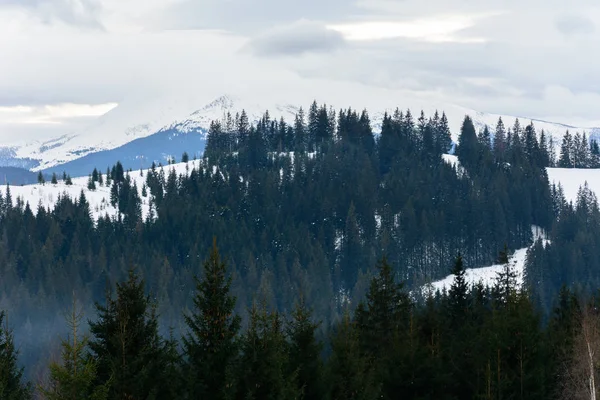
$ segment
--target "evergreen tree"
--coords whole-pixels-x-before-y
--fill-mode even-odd
[[[51,184],[56,185],[58,182],[56,173],[53,173],[52,176],[51,180]]]
[[[105,306],[95,303],[99,318],[94,322],[90,322],[90,331],[93,337],[88,346],[98,363],[96,384],[109,386],[109,399],[146,399],[157,395],[162,386],[169,383],[161,381],[161,373],[165,356],[164,342],[158,333],[158,322],[155,307],[150,300],[150,296],[144,295],[144,283],[133,270],[129,270],[129,279],[122,283],[117,283],[115,299],[108,292]]]
[[[331,342],[332,354],[327,365],[327,378],[331,388],[330,396],[331,400],[373,400],[381,398],[381,384],[376,381],[374,371],[371,367],[369,359],[364,354],[361,349],[358,330],[346,311],[342,320],[338,325]]]
[[[38,184],[40,184],[44,185],[45,183],[45,179],[41,171],[38,174],[37,178]]]
[[[79,331],[83,314],[82,308],[78,306],[74,297],[71,313],[66,316],[67,323],[71,331],[71,337],[61,341],[61,363],[54,362],[49,365],[50,381],[47,387],[40,387],[40,391],[45,399],[52,400],[77,400],[81,399],[104,400],[108,398],[108,388],[106,384],[94,387],[94,383],[96,379],[96,362],[87,354],[86,347],[88,343],[87,335],[81,336]]]
[[[305,304],[302,296],[291,316],[291,320],[288,325],[288,336],[290,341],[289,358],[290,371],[297,375],[298,391],[302,393],[302,398],[307,400],[314,399],[322,399],[326,397],[326,387],[323,374],[323,367],[321,356],[322,344],[316,340],[315,335],[316,330],[319,324],[312,322],[312,311]]]
[[[468,169],[473,167],[479,156],[479,144],[476,132],[472,120],[469,116],[466,116],[463,122],[459,139],[459,144],[456,151],[456,154],[463,165]]]
[[[6,320],[6,315],[3,310],[0,314],[0,399],[15,400],[32,399],[32,389],[30,384],[24,382],[23,375],[23,369],[17,366],[17,360],[18,352],[15,348],[13,334],[8,328]]]
[[[182,155],[181,162],[184,163],[188,163],[189,161],[189,156],[187,152],[184,152]]]
[[[186,360],[186,374],[188,375],[189,395],[206,398],[217,399],[225,398],[233,385],[231,373],[238,354],[237,336],[240,326],[240,317],[234,314],[235,302],[235,297],[230,295],[231,277],[227,277],[226,265],[221,259],[216,243],[216,239],[213,239],[213,247],[209,257],[204,263],[202,280],[196,278],[196,294],[194,298],[194,309],[191,315],[185,315],[185,321],[190,331],[183,341]]]
[[[572,138],[568,130],[564,135],[562,143],[560,155],[558,165],[561,168],[572,168],[574,167],[572,151],[573,147],[573,143]]]
[[[88,179],[88,183],[87,186],[88,190],[96,190],[96,185],[95,181],[94,181],[92,176],[90,175]]]
[[[494,152],[496,160],[504,160],[505,153],[507,148],[507,143],[506,130],[503,122],[501,117],[499,117],[496,127],[494,138]]]
[[[67,177],[65,181],[65,184],[69,186],[73,184],[70,175],[67,175]]]
[[[273,399],[290,400],[299,398],[300,394],[298,389],[296,373],[290,374],[288,364],[288,347],[283,330],[281,316],[276,312],[269,312],[264,303],[259,310],[255,305],[250,311],[250,319],[248,328],[242,338],[242,353],[239,365],[240,367],[236,374],[238,380],[236,399]]]

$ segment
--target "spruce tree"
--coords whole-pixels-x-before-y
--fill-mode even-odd
[[[288,358],[288,346],[283,329],[282,317],[276,312],[269,312],[264,302],[259,309],[255,304],[250,311],[250,317],[249,326],[242,338],[241,344],[242,352],[239,367],[236,373],[237,380],[236,399],[256,399],[291,400],[300,398],[297,382],[297,373],[289,373]]]
[[[168,384],[160,379],[165,357],[165,345],[158,333],[158,318],[156,314],[156,307],[151,301],[149,296],[144,294],[144,283],[134,271],[130,269],[128,281],[116,284],[116,299],[108,292],[105,306],[96,303],[98,318],[95,322],[90,322],[90,329],[92,336],[89,346],[92,354],[98,361],[97,385],[109,385],[109,399],[147,399],[157,395],[162,385]]]
[[[297,383],[303,399],[308,400],[314,400],[326,398],[326,388],[323,373],[323,367],[321,359],[322,344],[315,337],[315,332],[319,324],[312,321],[312,311],[306,306],[303,295],[300,299],[291,315],[291,319],[288,325],[288,336],[290,343],[290,357],[289,361],[290,371],[297,374]]]
[[[42,184],[43,185],[45,184],[45,180],[43,175],[41,171],[38,174],[37,178],[38,184]]]
[[[196,294],[193,300],[194,306],[192,314],[183,316],[190,332],[183,339],[184,354],[186,359],[185,369],[188,379],[188,393],[192,396],[196,396],[200,398],[223,399],[232,386],[231,369],[238,355],[238,346],[237,337],[240,326],[240,317],[234,314],[235,298],[230,294],[231,278],[227,276],[226,265],[221,259],[216,243],[216,239],[213,239],[213,247],[209,257],[204,263],[202,280],[196,277]]]
[[[327,365],[327,378],[330,388],[329,397],[333,400],[373,400],[381,398],[381,384],[376,381],[374,372],[369,359],[361,349],[359,331],[347,312],[337,326],[331,341],[332,353]]]
[[[56,183],[57,185],[58,181],[56,173],[53,173],[52,176],[51,180],[51,184],[55,185]]]
[[[30,384],[24,382],[23,369],[17,366],[17,360],[18,352],[15,348],[13,334],[8,328],[5,318],[7,318],[3,310],[0,313],[0,399],[15,400],[32,399],[32,389]]]
[[[73,184],[72,180],[70,176],[71,175],[67,175],[65,182],[65,184],[69,186]]]
[[[52,362],[49,367],[49,384],[38,388],[46,400],[77,400],[81,399],[100,400],[108,399],[108,386],[104,384],[95,387],[96,373],[96,361],[89,356],[86,349],[89,340],[87,335],[81,336],[79,331],[83,314],[82,308],[78,306],[73,297],[72,311],[66,317],[67,323],[71,331],[71,336],[66,340],[61,340],[61,362]]]

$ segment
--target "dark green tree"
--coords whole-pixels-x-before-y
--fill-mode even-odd
[[[109,399],[147,399],[157,395],[164,385],[170,384],[160,379],[165,358],[165,344],[158,332],[158,322],[155,305],[150,301],[150,296],[144,294],[144,282],[134,271],[130,269],[128,281],[116,284],[116,298],[108,292],[105,306],[95,303],[99,318],[94,322],[90,321],[90,331],[93,339],[88,343],[91,353],[98,362],[96,385],[109,385]]]
[[[238,356],[238,332],[240,328],[240,317],[234,314],[236,299],[230,294],[231,278],[227,276],[227,270],[226,265],[222,260],[216,244],[216,239],[213,239],[213,246],[209,258],[204,262],[202,279],[196,278],[196,294],[193,300],[194,306],[192,313],[184,316],[189,332],[184,338],[183,343],[185,360],[185,369],[187,377],[189,396],[196,397],[219,399],[226,398],[234,383],[232,379],[232,368]]]
[[[290,371],[296,374],[298,387],[303,399],[310,400],[322,399],[326,397],[326,385],[324,379],[324,373],[323,364],[321,358],[322,344],[316,339],[315,334],[319,324],[312,321],[312,310],[307,307],[304,301],[304,297],[302,295],[291,315],[291,319],[288,325],[288,337],[290,342],[289,357],[289,363]]]
[[[32,399],[32,389],[30,383],[25,383],[23,375],[23,369],[18,367],[17,362],[18,352],[15,348],[13,334],[9,329],[7,325],[5,312],[3,310],[0,314],[0,398],[10,400]]]

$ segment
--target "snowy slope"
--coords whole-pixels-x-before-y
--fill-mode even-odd
[[[37,140],[31,137],[15,139],[13,135],[0,135],[0,165],[24,164],[34,170],[44,170],[97,152],[115,149],[136,140],[169,130],[181,133],[205,132],[212,120],[221,119],[228,112],[234,114],[245,108],[251,122],[258,120],[267,109],[273,118],[284,117],[288,122],[292,121],[300,105],[306,109],[314,99],[320,104],[325,103],[337,110],[350,107],[358,110],[367,109],[370,113],[373,129],[379,132],[384,111],[392,112],[396,108],[405,109],[410,108],[416,120],[421,109],[430,117],[437,110],[446,112],[453,138],[456,142],[464,115],[471,115],[478,130],[487,125],[494,128],[500,115],[482,113],[452,104],[441,103],[426,97],[420,98],[411,93],[372,87],[346,82],[306,81],[292,83],[287,87],[264,89],[256,86],[261,83],[252,83],[254,89],[241,89],[219,96],[192,89],[134,97],[121,101],[118,106],[96,120],[86,128],[76,132],[69,132],[50,140]],[[537,131],[543,129],[555,138],[555,142],[558,146],[566,130],[580,131],[584,129],[541,121],[534,121]],[[515,117],[502,116],[506,127],[514,125]],[[592,136],[600,133],[594,129],[585,129]],[[530,120],[523,118],[520,125],[525,126]]]
[[[577,198],[577,193],[580,187],[587,183],[589,189],[595,193],[597,197],[600,195],[600,169],[579,169],[547,168],[548,176],[550,184],[560,184],[563,188],[566,200],[575,203]]]
[[[498,273],[502,271],[504,266],[500,264],[490,266],[477,268],[467,269],[465,275],[466,280],[469,285],[476,284],[480,282],[485,286],[493,286],[496,281]],[[524,269],[528,248],[523,248],[515,251],[509,258],[509,263],[512,270],[517,274],[517,286],[523,285]],[[443,279],[433,282],[422,287],[423,293],[434,293],[439,290],[441,292],[450,288],[455,276],[451,274]],[[532,227],[532,231],[534,236],[534,240],[543,239],[544,243],[548,243],[542,230],[536,227]]]
[[[73,185],[66,185],[61,180],[55,186],[48,182],[43,185],[39,184],[26,185],[22,186],[10,186],[13,205],[17,203],[17,198],[21,198],[24,204],[28,203],[35,215],[39,204],[48,209],[53,209],[59,196],[68,196],[73,199],[77,199],[83,191],[90,206],[93,219],[96,220],[102,215],[117,216],[117,210],[110,203],[110,187],[102,186],[97,185],[96,191],[87,189],[88,177],[72,178]],[[145,219],[149,212],[148,197],[142,197],[142,188],[146,178],[147,169],[142,171],[143,176],[140,176],[140,170],[130,172],[131,180],[137,184],[140,197],[142,200],[142,214]],[[167,176],[170,171],[174,169],[178,175],[181,174],[187,175],[193,168],[199,168],[201,160],[197,160],[186,163],[180,163],[171,165],[167,165],[163,167]],[[1,195],[6,196],[6,186],[0,188]]]

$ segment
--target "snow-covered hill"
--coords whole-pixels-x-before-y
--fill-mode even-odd
[[[40,203],[44,208],[52,210],[60,196],[68,196],[73,199],[77,199],[83,191],[90,206],[93,220],[97,220],[102,215],[117,216],[118,210],[110,204],[110,187],[97,185],[95,190],[88,190],[88,177],[72,178],[72,185],[67,185],[61,180],[56,184],[52,185],[49,181],[44,184],[35,184],[20,186],[10,186],[10,190],[13,203],[15,205],[19,197],[24,205],[28,202],[35,215],[36,211]],[[142,188],[146,178],[147,170],[143,170],[141,175],[139,170],[130,173],[131,181],[136,183],[142,203],[142,215],[145,220],[149,212],[149,197],[142,197]],[[199,168],[201,160],[194,160],[187,163],[181,163],[163,166],[166,176],[173,168],[179,176],[179,174],[187,175],[194,168]],[[4,198],[6,195],[6,186],[2,186],[0,192]]]
[[[121,158],[133,158],[155,157],[155,153],[149,154],[147,150],[148,144],[140,140],[169,131],[170,136],[165,136],[163,143],[177,135],[193,134],[203,138],[212,120],[221,119],[228,112],[234,114],[245,109],[251,122],[258,120],[267,109],[273,118],[284,118],[291,123],[300,106],[307,108],[314,99],[320,104],[325,103],[335,109],[351,107],[358,110],[367,109],[370,113],[373,129],[379,132],[384,111],[392,112],[396,107],[403,109],[410,108],[417,119],[420,109],[430,116],[437,110],[446,112],[454,140],[457,141],[462,121],[465,115],[471,115],[478,130],[487,125],[494,128],[500,115],[483,113],[451,104],[439,103],[426,98],[416,98],[401,92],[344,83],[309,84],[301,90],[297,88],[287,90],[283,87],[279,93],[263,93],[259,89],[241,94],[231,93],[220,96],[198,93],[178,93],[135,97],[123,101],[116,107],[97,119],[87,128],[77,132],[69,132],[50,140],[40,141],[27,136],[15,142],[14,135],[9,138],[0,136],[0,166],[24,166],[34,171],[45,170],[97,153],[119,149],[135,141],[147,149],[139,150],[136,145],[131,145],[125,150],[118,153]],[[533,120],[538,131],[543,129],[553,137],[558,147],[566,130],[577,131],[587,131],[590,136],[600,136],[600,130],[579,128],[556,123]],[[514,125],[515,117],[502,116],[506,127]],[[529,124],[529,119],[521,118],[521,125]],[[187,149],[190,153],[203,148],[202,144],[199,149]]]

